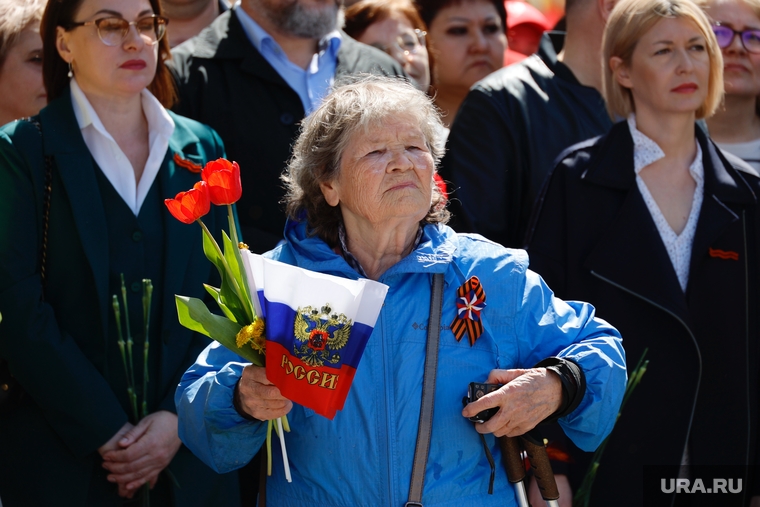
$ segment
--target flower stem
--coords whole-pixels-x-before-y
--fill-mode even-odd
[[[233,247],[237,249],[235,256],[238,260],[241,272],[241,281],[242,289],[245,294],[245,300],[243,302],[246,306],[246,310],[254,320],[257,315],[253,303],[252,297],[257,297],[257,295],[252,295],[248,283],[242,264],[242,259],[239,251],[240,249],[240,243],[234,218],[232,204],[227,204],[228,214],[228,221],[230,232],[230,236]]]
[[[285,432],[290,432],[290,428],[288,420],[287,415],[281,417],[282,423],[283,428]]]
[[[246,317],[250,323],[255,319],[250,310],[250,305],[246,302],[247,300],[244,296],[235,276],[234,275],[224,255],[215,239],[202,220],[198,219],[197,221],[201,226],[204,232],[213,244],[231,283],[233,289],[246,313]]]
[[[233,216],[232,205],[228,203],[227,207],[228,211],[228,218],[230,233],[230,235],[233,245],[237,246],[239,243],[239,241],[235,224]]]
[[[143,302],[144,324],[144,346],[143,369],[143,389],[141,417],[146,417],[148,412],[147,403],[147,386],[149,379],[148,365],[149,347],[149,333],[150,313],[153,288],[151,279],[143,279]]]
[[[117,295],[112,295],[112,304],[115,316],[118,339],[117,343],[118,343],[125,373],[127,382],[129,385],[129,373],[126,360],[125,347],[125,342],[122,335],[121,324],[120,306]]]
[[[134,377],[133,357],[132,353],[133,341],[131,334],[127,298],[127,294],[123,272],[120,274],[121,284],[121,292],[124,309],[125,322],[127,338],[128,375],[129,376],[128,385],[134,389],[135,382]]]
[[[268,420],[267,423],[266,444],[267,460],[267,475],[271,477],[272,471],[272,454],[271,435],[273,427],[273,423],[272,420]]]

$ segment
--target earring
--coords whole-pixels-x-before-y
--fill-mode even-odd
[[[69,70],[67,76],[70,78],[74,77],[73,76],[72,66],[70,62],[68,64]]]

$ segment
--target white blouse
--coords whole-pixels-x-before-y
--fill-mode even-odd
[[[689,168],[689,172],[696,184],[691,210],[686,225],[680,235],[676,234],[668,223],[646,185],[643,179],[639,175],[642,169],[660,159],[665,157],[664,151],[653,141],[636,128],[635,114],[628,117],[628,123],[634,144],[634,167],[637,185],[657,228],[672,263],[681,287],[684,292],[688,283],[688,279],[692,246],[703,199],[704,181],[704,172],[701,147],[696,141],[696,156]]]
[[[77,83],[76,78],[72,78],[70,87],[73,109],[86,145],[100,169],[131,210],[137,216],[147,194],[150,189],[165,158],[169,142],[175,127],[174,122],[160,102],[146,89],[141,92],[142,108],[148,123],[149,135],[149,155],[139,182],[135,180],[134,170],[129,160],[111,135],[105,128],[91,104]]]

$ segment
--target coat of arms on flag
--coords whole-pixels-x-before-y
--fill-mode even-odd
[[[294,324],[294,335],[295,339],[293,353],[297,357],[310,366],[322,366],[326,363],[332,365],[338,365],[341,360],[340,351],[348,342],[353,322],[343,314],[332,313],[332,309],[328,304],[318,310],[309,306],[297,309]]]
[[[253,301],[259,306],[255,312],[266,319],[266,366],[267,378],[280,389],[283,396],[331,419],[342,409],[364,350],[378,316],[388,289],[386,285],[368,279],[352,280],[314,272],[265,258],[246,251],[242,257],[251,290],[258,294]]]

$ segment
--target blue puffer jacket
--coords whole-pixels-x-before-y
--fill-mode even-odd
[[[292,484],[285,481],[279,446],[273,443],[273,474],[267,481],[267,503],[280,507],[401,506],[407,501],[419,417],[432,273],[444,273],[445,285],[432,439],[426,473],[423,501],[426,507],[497,506],[516,505],[512,486],[507,481],[496,439],[490,434],[486,438],[498,466],[493,495],[487,494],[490,470],[479,436],[471,423],[461,415],[462,399],[470,381],[485,381],[491,369],[525,368],[553,355],[573,358],[584,370],[588,388],[579,407],[559,422],[569,437],[582,449],[593,450],[612,429],[626,384],[626,367],[620,336],[614,328],[594,316],[594,308],[588,304],[558,300],[538,275],[528,270],[528,255],[522,250],[508,250],[479,236],[459,235],[446,226],[427,225],[417,249],[383,274],[379,281],[391,287],[361,361],[343,410],[331,421],[297,404],[288,416],[293,431],[285,435],[293,480]],[[242,419],[232,407],[232,393],[245,365],[243,359],[215,343],[207,348],[183,377],[176,394],[181,440],[215,471],[226,472],[245,465],[264,443],[266,424]],[[267,255],[275,259],[311,270],[354,279],[359,275],[321,240],[307,235],[304,224],[288,224],[285,243]],[[487,306],[483,311],[484,333],[471,348],[466,337],[458,342],[448,326],[455,317],[456,289],[472,276],[477,274],[486,294]]]

